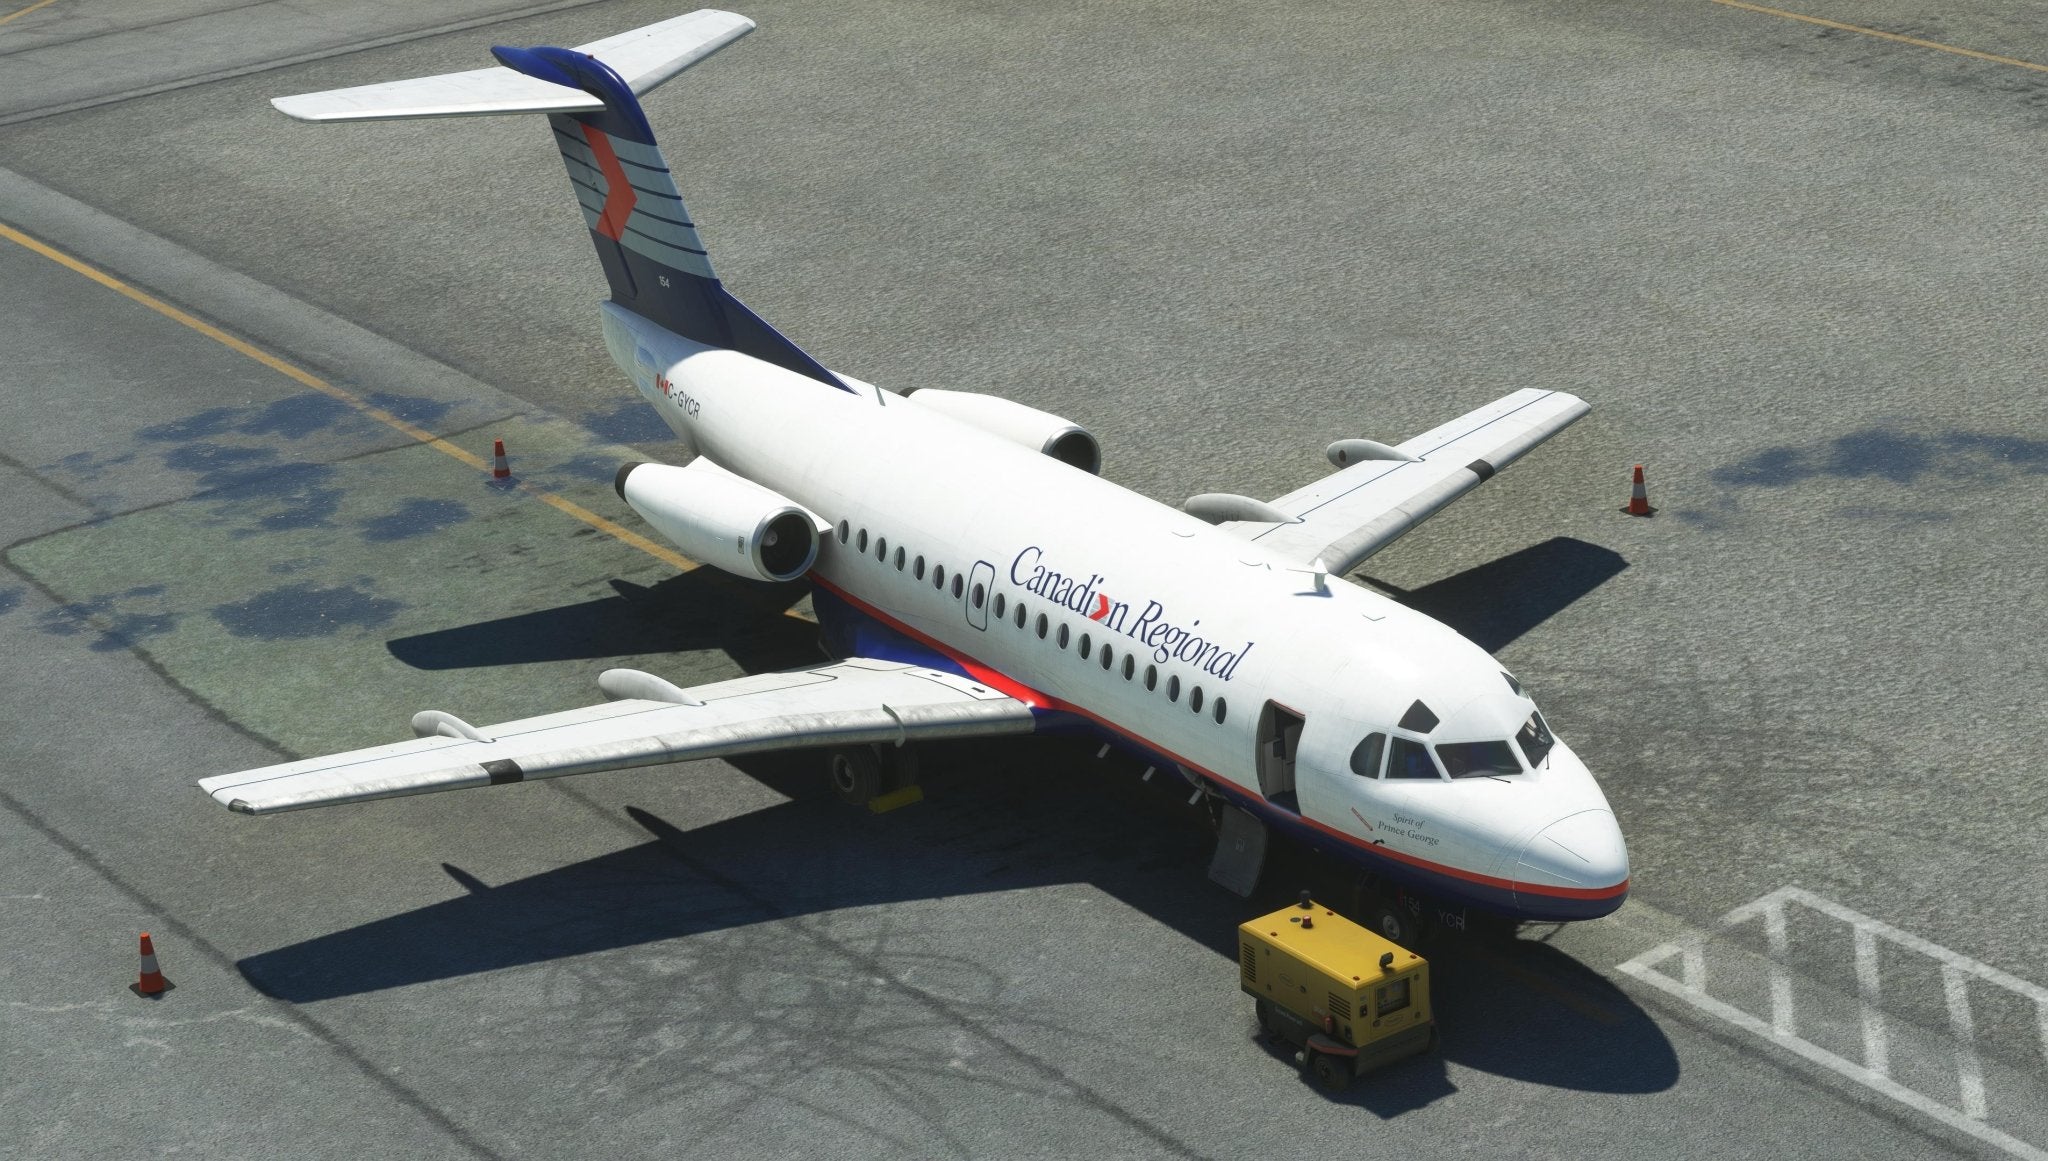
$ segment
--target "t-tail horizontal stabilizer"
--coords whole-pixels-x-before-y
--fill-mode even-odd
[[[843,390],[853,389],[724,289],[719,282],[637,98],[755,29],[754,21],[734,13],[706,9],[578,47],[494,48],[500,67],[277,98],[272,105],[293,118],[310,121],[352,121],[531,113],[546,114],[611,289],[613,302],[685,338],[710,346],[735,350]]]

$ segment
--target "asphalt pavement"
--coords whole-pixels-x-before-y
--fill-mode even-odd
[[[1166,502],[1209,490],[1276,496],[1325,471],[1320,449],[1343,435],[1396,441],[1522,386],[1566,388],[1594,403],[1591,416],[1366,565],[1363,576],[1496,651],[1599,776],[1630,841],[1635,891],[1615,918],[1435,949],[1444,1050],[1331,1099],[1254,1039],[1232,956],[1233,925],[1327,871],[1287,849],[1250,903],[1207,883],[1208,829],[1169,781],[1068,743],[941,747],[927,757],[927,801],[876,817],[836,807],[810,755],[702,763],[248,820],[221,811],[189,784],[207,774],[400,737],[416,708],[491,720],[595,701],[595,672],[628,663],[688,684],[803,661],[814,648],[804,592],[678,567],[610,494],[616,463],[673,451],[602,352],[594,309],[604,287],[543,128],[526,118],[310,127],[275,114],[268,96],[483,66],[489,44],[579,43],[676,14],[651,3],[298,6],[53,0],[0,29],[0,831],[0,1156],[200,1155],[729,1156],[2048,1156],[2048,877],[2041,872],[2047,441],[2040,144],[2048,23],[2019,8],[1676,3],[1376,6],[781,4],[745,11],[761,29],[651,97],[647,109],[720,272],[741,297],[827,363],[873,382],[987,390],[1070,416],[1102,440],[1106,476]],[[136,931],[151,930],[176,990],[153,1003],[128,994]],[[1622,516],[1632,464],[1646,464],[1655,518]],[[503,437],[517,486],[493,486],[478,461]]]

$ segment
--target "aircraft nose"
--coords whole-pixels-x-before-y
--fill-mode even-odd
[[[1627,880],[1629,873],[1627,849],[1616,819],[1609,809],[1590,809],[1567,816],[1542,829],[1526,845],[1519,856],[1515,880],[1535,884],[1593,888],[1613,886]]]

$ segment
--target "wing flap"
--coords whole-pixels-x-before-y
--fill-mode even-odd
[[[1303,567],[1320,565],[1335,574],[1348,571],[1590,411],[1588,403],[1568,393],[1526,388],[1397,445],[1411,460],[1368,460],[1340,471],[1273,501],[1273,507],[1295,518],[1287,523],[1233,522],[1224,526]]]
[[[789,748],[1028,733],[1035,727],[1031,709],[1022,702],[956,675],[890,662],[855,659],[807,670],[752,676],[687,690],[698,705],[630,699],[480,728],[483,741],[437,736],[207,778],[198,783],[216,801],[239,813],[260,814],[399,796]]]

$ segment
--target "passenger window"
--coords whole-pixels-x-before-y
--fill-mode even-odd
[[[1106,671],[1110,669],[1114,660],[1114,650],[1110,644],[1106,643],[1102,646],[1100,654],[1100,665]]]
[[[1125,680],[1129,682],[1133,678],[1135,669],[1133,656],[1125,653],[1122,665],[1122,675]]]
[[[1531,769],[1543,764],[1554,744],[1554,740],[1539,712],[1533,712],[1518,734],[1516,738]]]
[[[1020,603],[1015,606],[1014,613],[1014,624],[1020,629],[1025,627],[1027,614],[1025,606]]]
[[[1373,732],[1361,741],[1351,754],[1350,765],[1354,773],[1362,777],[1379,778],[1387,739],[1385,733]]]
[[[1204,700],[1202,688],[1196,685],[1191,691],[1189,697],[1189,707],[1192,712],[1200,712]]]
[[[914,579],[923,580],[926,574],[926,563],[925,558],[920,555],[915,558],[913,565],[913,573]]]
[[[951,588],[951,594],[954,599],[958,599],[962,596],[963,588],[963,578],[957,573],[952,577]]]
[[[906,558],[905,550],[899,546],[896,551],[894,559],[894,567],[899,571],[905,570]]]
[[[1056,637],[1056,642],[1058,647],[1063,650],[1068,646],[1070,639],[1070,634],[1069,627],[1063,623],[1058,626]]]
[[[864,553],[868,545],[868,532],[864,528],[859,530],[856,539],[856,547],[857,551]]]
[[[1385,774],[1386,779],[1419,779],[1440,780],[1440,776],[1424,745],[1411,739],[1396,737],[1391,742],[1388,765]]]
[[[1085,632],[1080,637],[1078,645],[1078,654],[1083,659],[1090,658],[1092,645],[1090,635]]]
[[[878,537],[877,542],[877,560],[885,562],[888,555],[887,542],[885,537]]]
[[[1216,723],[1223,724],[1225,720],[1227,711],[1227,701],[1222,697],[1218,697],[1215,701],[1213,711],[1213,717]]]
[[[1043,639],[1047,636],[1049,622],[1046,614],[1041,613],[1036,617],[1035,626],[1036,634],[1038,638]]]
[[[840,543],[844,544],[848,541],[850,534],[850,525],[848,521],[842,520],[839,524],[837,530],[837,537]]]
[[[1440,744],[1436,747],[1437,757],[1451,778],[1480,777],[1520,774],[1522,770],[1507,742],[1503,740]]]
[[[1180,680],[1177,675],[1169,676],[1167,687],[1167,697],[1170,702],[1177,702],[1180,694]]]
[[[933,572],[933,579],[935,588],[944,591],[946,571],[943,565],[935,565]]]
[[[985,586],[978,581],[972,588],[971,604],[977,609],[983,606],[986,596]]]
[[[997,593],[994,600],[994,614],[996,618],[1000,619],[1006,614],[1006,600],[1005,595],[1001,593]]]
[[[1157,681],[1157,669],[1156,665],[1148,665],[1145,673],[1144,684],[1145,689],[1149,691],[1156,689]]]

